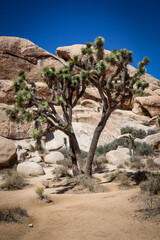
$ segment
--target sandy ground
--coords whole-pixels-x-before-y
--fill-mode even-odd
[[[0,224],[0,240],[80,240],[144,240],[160,240],[160,224],[151,220],[145,220],[136,216],[136,211],[137,207],[136,203],[130,200],[133,197],[139,192],[138,188],[126,190],[121,190],[118,188],[116,183],[107,183],[103,185],[109,190],[103,193],[81,194],[56,194],[56,190],[60,188],[53,187],[45,190],[45,193],[51,197],[54,203],[47,204],[38,200],[35,191],[36,186],[40,186],[41,181],[50,177],[50,168],[46,169],[47,174],[45,176],[30,178],[28,182],[32,183],[24,189],[15,191],[0,191],[0,207],[19,206],[26,208],[30,218],[23,221],[23,224],[13,223],[9,224],[3,223]],[[34,224],[33,228],[28,227],[29,222]]]

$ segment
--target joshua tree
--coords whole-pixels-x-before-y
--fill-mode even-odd
[[[78,174],[78,170],[77,161],[78,160],[81,171],[83,168],[83,162],[81,156],[81,152],[73,129],[72,122],[72,110],[76,105],[78,101],[81,97],[85,91],[87,84],[88,84],[87,75],[88,74],[81,70],[80,74],[76,74],[74,67],[74,61],[67,61],[66,66],[60,69],[56,72],[54,67],[50,67],[46,68],[42,71],[41,76],[44,81],[47,85],[50,91],[51,95],[49,99],[37,96],[36,86],[35,82],[27,77],[23,71],[19,71],[19,78],[13,83],[16,94],[16,104],[14,105],[14,109],[8,109],[7,113],[12,121],[16,121],[20,122],[25,121],[29,122],[34,120],[36,124],[36,129],[31,132],[31,137],[36,139],[36,150],[42,151],[41,138],[51,132],[53,132],[56,130],[60,130],[64,132],[69,138],[70,145],[73,170],[73,174],[76,175]],[[63,116],[60,116],[55,108],[60,106],[63,112]],[[42,127],[42,124],[46,124],[46,125]]]
[[[134,130],[130,135],[129,133],[129,136],[124,137],[129,148],[130,153],[131,157],[131,161],[134,162],[135,160],[135,140],[137,136],[137,134]]]
[[[138,69],[133,77],[129,77],[127,65],[133,61],[132,56],[132,52],[125,49],[118,50],[114,50],[106,57],[104,53],[104,39],[101,37],[97,37],[93,43],[86,43],[85,47],[81,49],[82,56],[74,55],[74,58],[66,63],[66,66],[60,69],[56,73],[54,67],[45,68],[41,74],[41,76],[48,86],[51,93],[50,99],[37,96],[36,87],[35,82],[27,77],[23,71],[20,72],[18,80],[14,82],[14,85],[16,93],[16,102],[14,109],[10,109],[6,112],[12,120],[26,121],[30,121],[34,120],[38,121],[38,126],[43,123],[47,123],[47,127],[43,130],[39,127],[39,129],[33,131],[32,133],[38,141],[38,145],[40,145],[40,137],[50,132],[53,132],[58,129],[64,132],[69,138],[74,176],[78,173],[77,160],[79,163],[80,171],[83,172],[90,177],[92,176],[92,166],[96,148],[97,146],[100,135],[104,128],[109,117],[114,110],[121,107],[126,97],[132,97],[132,95],[136,93],[142,96],[144,89],[149,85],[140,79],[142,75],[146,72],[145,66],[151,61],[146,57],[138,65]],[[84,93],[89,83],[98,89],[99,94],[102,101],[102,105],[101,118],[94,132],[87,158],[86,166],[84,167],[79,146],[75,135],[72,123],[72,111]],[[61,107],[63,114],[63,118],[59,115],[56,109],[57,105]],[[112,66],[112,72],[110,69]]]

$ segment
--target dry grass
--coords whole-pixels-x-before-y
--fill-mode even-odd
[[[26,184],[24,178],[24,176],[16,172],[18,171],[14,170],[10,170],[12,171],[8,171],[4,176],[4,181],[5,181],[0,187],[1,189],[12,190],[22,189]]]
[[[16,207],[12,208],[4,208],[0,210],[0,222],[16,222],[20,223],[22,222],[22,218],[24,217],[28,217],[28,215],[26,209],[24,209],[20,207]]]

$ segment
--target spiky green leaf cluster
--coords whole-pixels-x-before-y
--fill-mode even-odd
[[[62,104],[63,102],[63,98],[60,96],[59,95],[56,99],[57,104]]]
[[[42,100],[38,105],[38,109],[42,111],[44,111],[48,109],[48,102],[44,100]]]
[[[42,116],[39,118],[39,122],[42,124],[48,123],[47,122],[47,121],[46,117]]]
[[[112,65],[114,65],[118,63],[124,63],[122,62],[131,63],[133,60],[132,55],[132,51],[128,51],[127,49],[122,49],[118,50],[112,50],[112,52],[106,57],[106,61]]]
[[[101,72],[101,74],[105,73],[106,69],[107,71],[107,65],[106,61],[102,60],[101,60],[97,62],[96,67],[100,74]]]
[[[99,48],[103,48],[104,46],[105,41],[103,37],[100,36],[96,38],[94,42],[94,46],[96,49]]]
[[[72,81],[72,86],[75,87],[79,84],[80,80],[80,76],[81,75],[77,74],[73,76]]]
[[[34,139],[36,139],[42,136],[42,132],[41,132],[36,129],[32,130],[30,133],[30,137]]]

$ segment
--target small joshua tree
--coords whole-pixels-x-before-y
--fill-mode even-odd
[[[69,60],[64,67],[55,72],[55,67],[49,67],[44,69],[40,75],[49,88],[51,95],[50,99],[37,96],[36,85],[34,81],[30,79],[25,75],[24,71],[20,71],[18,79],[14,82],[14,86],[16,93],[16,103],[13,109],[8,109],[7,112],[11,120],[26,121],[36,121],[36,129],[32,133],[37,140],[37,148],[41,148],[41,137],[56,130],[62,130],[69,138],[69,142],[71,151],[72,165],[74,175],[78,174],[78,164],[80,169],[80,172],[84,172],[87,176],[92,177],[92,168],[95,152],[100,135],[104,128],[109,117],[114,110],[121,107],[126,97],[132,97],[133,94],[143,95],[145,88],[149,86],[145,81],[141,80],[141,76],[146,72],[145,66],[151,61],[146,57],[138,65],[138,70],[131,78],[128,73],[127,65],[133,61],[132,56],[132,52],[125,49],[118,50],[114,50],[106,57],[104,53],[104,38],[98,36],[93,43],[86,43],[85,47],[81,49],[82,56],[74,55],[73,60]],[[72,115],[73,109],[83,95],[89,83],[96,87],[99,93],[102,103],[102,107],[101,118],[94,132],[87,158],[86,165],[85,167],[82,160],[81,153],[74,131],[72,123]],[[64,116],[59,115],[56,109],[57,106],[61,107]],[[47,127],[41,127],[42,124],[47,124]],[[110,71],[110,67],[115,70]]]
[[[134,130],[131,134],[128,135],[130,136],[124,137],[129,148],[130,153],[131,157],[131,161],[134,162],[135,160],[135,140],[137,136],[137,134]]]

